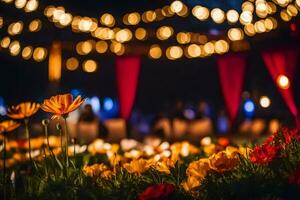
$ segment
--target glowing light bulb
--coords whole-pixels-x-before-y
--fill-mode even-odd
[[[277,78],[277,84],[280,89],[288,89],[290,86],[290,82],[288,77],[284,75],[279,75]]]

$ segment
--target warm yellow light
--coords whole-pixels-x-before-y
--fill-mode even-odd
[[[183,17],[187,17],[189,13],[188,7],[185,5],[183,5],[183,7],[181,11],[177,13],[177,15]]]
[[[22,21],[18,21],[18,22],[13,23],[9,25],[8,29],[8,33],[11,35],[16,35],[21,33],[23,29],[23,23]]]
[[[286,7],[290,1],[291,0],[276,0],[278,4],[282,7]]]
[[[1,47],[4,48],[8,48],[8,46],[9,46],[11,41],[9,37],[4,37],[1,41]]]
[[[112,52],[118,55],[119,54],[123,54],[125,51],[124,45],[122,43],[116,42],[112,42],[110,46],[110,48],[111,52]]]
[[[251,2],[247,1],[245,1],[242,5],[242,11],[248,11],[252,13],[254,10],[254,6]]]
[[[262,96],[259,101],[261,106],[261,107],[266,108],[267,108],[271,105],[271,101],[269,97],[265,96]]]
[[[53,16],[53,12],[55,11],[55,7],[53,6],[47,6],[44,11],[44,15],[48,17],[49,18]]]
[[[0,27],[1,29],[3,25],[3,21],[4,21],[2,16],[1,18],[0,16]]]
[[[37,49],[36,47],[33,53],[33,59],[38,62],[39,62],[43,61],[46,57],[47,55],[47,51],[46,49],[41,47],[37,47]]]
[[[22,53],[22,57],[26,60],[30,59],[32,55],[33,51],[33,50],[32,46],[25,46],[27,47],[23,48]]]
[[[190,42],[191,40],[191,34],[189,33],[179,32],[176,36],[177,42],[181,44],[186,44]]]
[[[158,29],[156,34],[158,39],[163,40],[165,40],[172,36],[173,32],[173,28],[169,26],[163,26]]]
[[[127,20],[124,21],[128,22],[128,25],[136,25],[140,22],[141,18],[139,13],[135,12],[131,13],[127,15]]]
[[[277,9],[276,5],[272,2],[267,2],[267,4],[268,10],[267,8],[268,14],[274,14],[275,13]]]
[[[21,49],[19,41],[14,41],[10,43],[9,48],[10,54],[13,56],[17,56],[19,53]]]
[[[228,30],[228,36],[231,41],[235,41],[242,40],[244,36],[243,33],[243,31],[241,29],[237,28],[232,28]]]
[[[107,51],[108,47],[108,46],[107,42],[103,41],[99,41],[96,43],[96,47],[95,47],[97,52],[100,53],[105,53]]]
[[[268,18],[264,20],[264,24],[267,31],[269,31],[273,29],[274,29],[274,25],[272,20]]]
[[[82,18],[79,22],[79,27],[80,31],[87,32],[91,30],[93,23],[93,22],[90,18],[86,17]]]
[[[145,39],[147,35],[147,31],[143,28],[137,28],[135,31],[135,37],[139,40],[144,40]]]
[[[237,11],[232,9],[232,10],[227,11],[226,15],[227,19],[230,23],[236,23],[238,21],[239,17],[239,15]]]
[[[240,16],[240,20],[241,24],[246,25],[251,23],[253,18],[252,12],[248,11],[243,11]]]
[[[282,10],[280,13],[280,15],[283,21],[290,21],[291,20],[291,16],[288,14],[286,10]]]
[[[262,33],[266,31],[266,27],[264,21],[265,20],[260,20],[256,22],[255,21],[254,27],[256,32],[258,33]]]
[[[36,20],[31,21],[28,28],[30,32],[37,32],[41,29],[42,25],[42,24],[41,20],[38,19],[34,19]]]
[[[12,2],[14,0],[1,0],[5,3],[7,3],[7,4]]]
[[[177,0],[175,1],[173,1],[170,6],[170,8],[173,12],[178,13],[182,10],[184,5],[183,4],[181,1]]]
[[[219,24],[223,22],[225,20],[225,16],[224,11],[218,8],[214,8],[211,12],[211,16],[214,22]]]
[[[172,47],[168,47],[166,51],[166,55],[168,59],[173,60],[181,58],[183,54],[183,51],[181,47],[177,46],[170,46]]]
[[[52,21],[56,23],[59,22],[59,21],[61,17],[61,16],[65,14],[65,11],[63,7],[58,7],[54,9],[52,17]]]
[[[300,6],[300,0],[296,0],[295,3],[295,4],[298,8],[299,10]]]
[[[256,6],[256,12],[266,12],[267,10],[267,5],[265,0],[256,0],[255,4]]]
[[[102,40],[110,40],[115,38],[115,34],[114,31],[108,28],[98,27],[100,28],[98,28],[93,32],[94,36]]]
[[[290,86],[290,82],[288,77],[284,75],[283,76],[282,74],[278,76],[276,82],[277,80],[277,84],[280,89],[288,89]]]
[[[224,40],[219,40],[217,41],[216,41],[214,45],[215,45],[215,52],[219,54],[222,54],[228,52],[229,48],[229,44]]]
[[[214,48],[214,44],[211,42],[206,43],[203,47],[204,51],[204,52],[206,55],[210,55],[214,53],[215,49]]]
[[[171,9],[170,6],[166,5],[168,6],[164,6],[161,11],[162,15],[165,17],[170,17],[174,15],[174,13]]]
[[[88,40],[89,41],[84,41],[81,46],[81,52],[84,54],[82,55],[87,55],[88,54],[92,51],[93,47],[93,45],[92,41]]]
[[[192,9],[192,14],[198,19],[202,21],[206,20],[209,16],[209,11],[206,7],[198,6],[200,5],[196,6]]]
[[[256,33],[255,28],[253,24],[248,24],[244,26],[244,32],[249,36],[254,36]]]
[[[91,73],[96,71],[97,69],[97,63],[93,60],[86,60],[85,62],[84,60],[83,66],[83,70],[86,72]]]
[[[65,13],[61,15],[59,19],[59,23],[63,26],[69,26],[67,25],[71,24],[73,16],[69,13]]]
[[[68,58],[66,62],[66,66],[68,70],[73,71],[77,69],[79,65],[79,62],[77,58],[73,57],[69,58]]]
[[[295,6],[291,4],[287,6],[287,12],[290,16],[294,17],[297,16],[298,12],[297,8],[295,7],[297,6]]]
[[[27,2],[27,0],[16,0],[15,3],[16,8],[20,9],[24,8]]]
[[[62,55],[61,42],[57,41],[54,41],[52,44],[50,51],[49,57],[48,70],[48,77],[50,81],[59,81],[61,78],[62,60]]]
[[[153,22],[156,18],[156,13],[154,11],[150,10],[145,12],[144,12],[142,16],[142,20],[146,23],[149,22]]]
[[[149,52],[148,54],[150,58],[157,59],[161,57],[162,55],[162,51],[160,47],[158,46],[160,45],[152,45],[150,48]]]
[[[25,10],[25,12],[30,12],[34,11],[38,8],[39,2],[36,0],[29,0],[26,5]]]
[[[100,19],[100,23],[103,25],[111,27],[115,25],[115,21],[114,17],[110,14],[108,13],[106,13],[102,15]]]
[[[188,56],[193,57],[191,58],[199,57],[201,53],[201,49],[199,45],[195,44],[192,44],[187,47],[187,52]]]
[[[122,43],[128,41],[132,39],[132,32],[128,29],[123,29],[119,31],[118,31],[115,36],[115,38],[117,41]]]

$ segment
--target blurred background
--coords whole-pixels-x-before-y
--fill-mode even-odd
[[[255,0],[250,1],[234,0],[229,1],[219,0],[210,1],[200,0],[165,1],[157,0],[148,1],[116,0],[107,1],[83,0],[0,0],[0,68],[0,118],[5,119],[6,107],[25,101],[41,102],[52,95],[70,93],[75,97],[80,95],[88,99],[84,106],[70,116],[69,121],[74,136],[88,141],[96,137],[103,137],[113,141],[128,136],[140,139],[153,135],[171,140],[187,139],[195,141],[207,135],[227,135],[255,137],[278,130],[280,126],[296,127],[299,122],[300,93],[299,44],[299,11],[300,1],[288,0]],[[34,122],[40,121],[41,117],[47,117],[41,110]],[[36,135],[40,132],[37,126]],[[83,133],[91,136],[86,138]]]

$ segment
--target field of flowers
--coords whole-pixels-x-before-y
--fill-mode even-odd
[[[28,102],[19,104],[8,109],[9,120],[0,122],[0,131],[2,136],[1,159],[1,199],[138,199],[142,200],[153,199],[296,199],[300,194],[300,131],[285,129],[271,135],[261,144],[254,147],[238,146],[232,146],[227,138],[215,142],[207,138],[196,146],[184,141],[171,144],[167,142],[155,141],[150,144],[144,144],[132,139],[124,139],[118,144],[107,143],[99,138],[88,145],[79,145],[69,138],[67,124],[68,114],[78,108],[85,101],[80,96],[75,99],[69,94],[53,96],[41,104]],[[48,134],[49,119],[42,120],[44,135],[37,138],[31,138],[30,125],[30,118],[40,109],[53,114],[52,119],[62,118],[64,120],[56,126],[57,131],[56,135]],[[8,140],[8,135],[20,126],[25,126],[27,140]]]

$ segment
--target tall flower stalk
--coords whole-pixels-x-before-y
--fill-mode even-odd
[[[29,121],[30,117],[34,115],[39,109],[40,105],[37,103],[28,102],[24,102],[17,105],[13,106],[12,105],[9,109],[8,107],[8,111],[7,115],[11,118],[17,120],[23,120],[25,128],[25,131],[28,142],[29,153],[29,157],[32,164],[31,147],[31,137],[29,129]]]
[[[62,152],[64,152],[65,163],[66,169],[66,177],[68,174],[69,160],[68,156],[68,152],[69,136],[67,124],[67,118],[69,113],[74,111],[78,108],[79,108],[81,104],[86,100],[81,97],[82,96],[75,97],[77,98],[73,100],[73,96],[70,94],[63,94],[61,95],[52,96],[52,97],[48,99],[45,99],[41,107],[41,109],[45,111],[46,112],[52,113],[54,115],[50,118],[53,119],[58,119],[63,118],[64,122],[64,132],[65,142],[64,149],[62,145]],[[61,141],[62,139],[62,133],[61,135]]]

